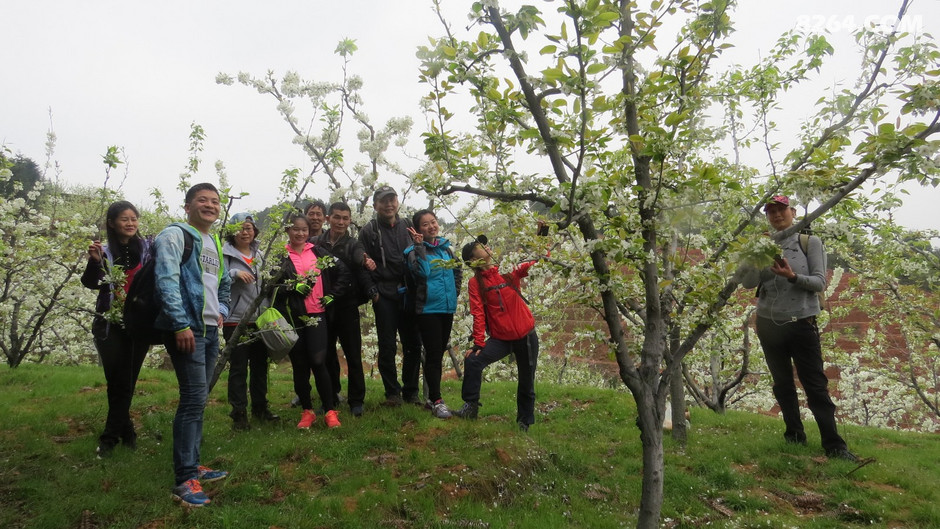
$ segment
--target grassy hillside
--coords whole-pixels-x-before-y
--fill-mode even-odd
[[[539,384],[537,423],[525,434],[514,427],[514,384],[484,384],[482,415],[477,422],[440,421],[419,407],[381,408],[381,383],[369,380],[366,414],[358,419],[341,411],[342,428],[328,432],[320,419],[307,433],[294,429],[300,412],[287,406],[292,394],[288,368],[273,370],[270,398],[283,423],[240,433],[231,432],[223,380],[211,396],[202,451],[204,464],[232,472],[228,480],[205,485],[213,504],[200,509],[183,509],[172,501],[171,425],[177,396],[173,372],[144,369],[132,410],[140,435],[137,452],[117,448],[112,459],[96,460],[93,449],[106,412],[103,376],[97,367],[26,366],[0,372],[0,526],[4,528],[269,528],[491,528],[633,527],[640,494],[641,453],[632,400],[626,392]],[[745,413],[716,414],[695,408],[689,445],[683,452],[667,439],[664,518],[665,527],[787,527],[812,528],[875,527],[940,528],[940,444],[936,435],[904,433],[847,426],[842,432],[855,452],[878,461],[863,467],[825,459],[811,423],[809,447],[785,445],[780,419]],[[459,405],[459,382],[444,382],[444,396],[453,406]]]

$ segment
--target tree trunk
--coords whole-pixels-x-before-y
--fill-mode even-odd
[[[670,379],[670,398],[672,411],[672,415],[671,419],[673,424],[672,434],[672,438],[680,444],[683,450],[687,444],[688,430],[685,417],[686,412],[684,382],[681,376],[672,376]]]
[[[637,399],[643,451],[643,468],[641,501],[637,524],[637,529],[658,529],[660,522],[660,517],[663,500],[664,466],[663,432],[662,427],[662,411],[657,404],[658,400],[651,387],[644,385],[643,394]]]

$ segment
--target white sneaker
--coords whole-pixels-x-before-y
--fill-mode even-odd
[[[452,417],[452,413],[444,402],[443,400],[439,400],[434,403],[431,411],[432,415],[437,418],[443,419],[447,419]]]

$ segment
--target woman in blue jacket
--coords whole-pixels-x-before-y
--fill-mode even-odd
[[[440,229],[436,215],[431,210],[420,210],[412,217],[413,227],[408,229],[415,243],[404,250],[409,272],[414,280],[414,306],[418,327],[426,353],[424,372],[429,392],[428,398],[432,404],[432,413],[436,418],[446,419],[453,416],[441,397],[441,382],[443,357],[449,343],[462,273],[451,249],[449,241],[439,235]]]
[[[107,382],[108,412],[104,430],[99,437],[97,452],[99,458],[108,457],[119,442],[132,449],[136,448],[137,435],[129,411],[136,384],[149,344],[145,341],[135,340],[115,319],[106,317],[116,297],[124,298],[135,275],[149,255],[150,241],[142,238],[139,233],[139,212],[134,205],[126,201],[119,201],[110,205],[106,214],[106,243],[96,240],[89,245],[89,259],[81,280],[85,287],[98,290],[92,332]],[[123,285],[105,281],[107,275],[114,278],[108,271],[117,266],[121,267],[125,279]]]

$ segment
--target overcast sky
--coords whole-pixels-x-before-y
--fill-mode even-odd
[[[414,138],[407,148],[416,155],[423,152],[419,137],[425,126],[417,103],[427,89],[419,83],[415,48],[442,32],[428,0],[271,1],[201,0],[146,2],[134,0],[2,0],[3,27],[0,31],[0,143],[43,164],[47,129],[53,128],[58,138],[55,155],[65,182],[100,186],[104,179],[102,156],[111,144],[125,149],[130,171],[123,189],[128,199],[149,206],[148,189],[158,186],[171,201],[182,202],[174,187],[187,162],[189,125],[196,121],[208,134],[198,180],[216,181],[213,162],[223,160],[234,189],[251,193],[240,209],[259,209],[273,203],[280,174],[291,166],[307,170],[313,165],[292,141],[293,134],[278,115],[273,100],[240,85],[216,85],[216,73],[246,71],[259,76],[272,69],[278,77],[290,69],[311,80],[339,81],[341,59],[332,52],[342,38],[356,39],[358,49],[351,68],[365,79],[366,112],[379,125],[392,116],[411,115],[415,121]],[[843,54],[851,47],[851,31],[867,20],[886,23],[895,17],[900,0],[865,0],[793,1],[743,0],[735,16],[735,49],[727,52],[727,60],[749,65],[765,55],[782,32],[801,24],[832,31],[829,38]],[[940,191],[919,191],[909,201],[902,220],[911,227],[937,228],[936,216],[926,214],[940,202]],[[906,28],[940,35],[940,0],[915,0]],[[831,68],[821,74],[824,84],[855,80],[854,57],[842,56],[843,69]],[[464,29],[470,1],[445,0],[449,18],[458,30]],[[812,114],[813,98],[792,112],[795,118]],[[545,12],[554,9],[549,1],[529,0]],[[501,2],[510,7],[524,2]]]

